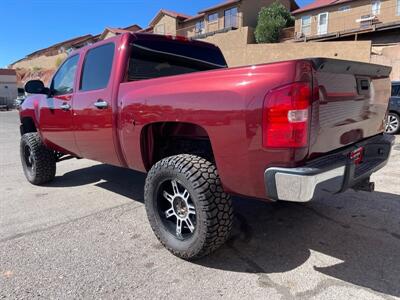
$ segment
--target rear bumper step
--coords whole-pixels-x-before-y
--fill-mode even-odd
[[[264,178],[268,199],[296,202],[308,202],[323,195],[340,193],[350,188],[372,191],[373,184],[369,182],[369,176],[386,165],[389,158],[392,146],[394,142],[394,137],[387,135],[379,135],[363,141],[339,151],[314,160],[299,168],[268,168],[264,174]],[[364,147],[364,156],[361,164],[357,164],[350,157],[350,153],[359,147]],[[359,188],[368,185],[370,188]]]

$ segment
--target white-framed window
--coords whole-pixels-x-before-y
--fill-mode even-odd
[[[397,15],[400,16],[400,0],[397,0]]]
[[[311,16],[302,16],[301,19],[301,33],[306,36],[307,36],[311,34]]]
[[[238,27],[238,9],[237,7],[233,7],[224,11],[224,26],[225,28],[234,27]]]
[[[201,34],[205,33],[205,24],[204,20],[201,20],[197,22],[195,26],[195,30],[196,34]]]
[[[218,21],[218,13],[215,13],[208,15],[208,22],[210,23]]]
[[[346,12],[350,11],[351,8],[350,5],[347,5],[339,7],[338,11],[341,12]]]
[[[372,0],[371,4],[372,12],[373,15],[378,15],[380,14],[380,10],[381,4],[380,0]]]
[[[328,12],[325,12],[318,14],[318,29],[318,35],[328,34],[328,24],[329,14]]]

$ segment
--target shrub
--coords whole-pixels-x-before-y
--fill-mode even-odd
[[[255,36],[257,43],[275,43],[279,41],[279,36],[281,29],[286,27],[293,26],[294,20],[290,13],[282,4],[278,2],[274,2],[271,6],[262,8],[258,16],[258,21],[257,26],[255,32]]]

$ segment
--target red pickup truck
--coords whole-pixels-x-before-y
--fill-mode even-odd
[[[394,137],[383,134],[390,93],[390,67],[356,62],[320,58],[314,59],[303,59],[229,69],[221,52],[215,45],[181,38],[146,34],[123,34],[72,52],[55,74],[48,88],[40,81],[31,81],[26,84],[26,92],[33,94],[23,104],[20,110],[21,130],[21,159],[25,175],[30,183],[39,185],[55,179],[56,162],[72,157],[84,158],[148,173],[144,189],[147,214],[154,232],[163,245],[180,258],[191,259],[209,254],[227,240],[232,226],[233,210],[230,195],[239,195],[272,201],[307,202],[317,197],[342,192],[349,188],[373,192],[374,186],[369,176],[387,163]]]

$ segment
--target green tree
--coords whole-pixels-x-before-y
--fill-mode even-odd
[[[275,2],[268,7],[262,8],[258,16],[258,21],[257,26],[255,32],[255,36],[257,43],[275,43],[279,41],[279,36],[280,32],[283,28],[293,26],[294,20],[290,13],[280,2]]]

